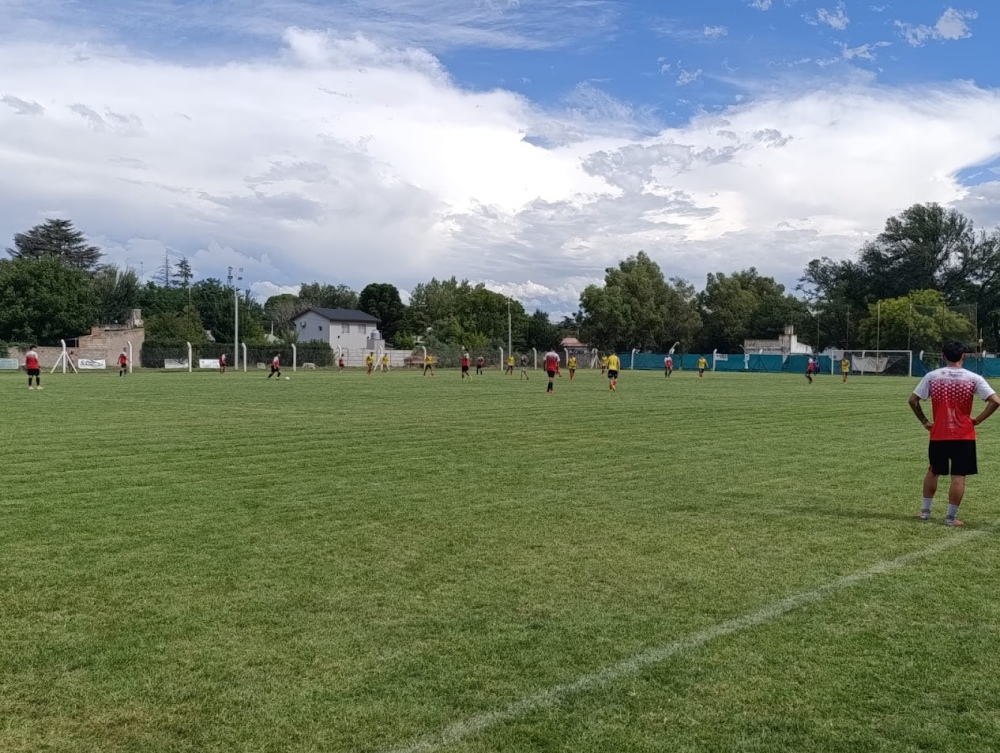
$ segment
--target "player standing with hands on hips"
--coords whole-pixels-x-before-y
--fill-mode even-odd
[[[945,526],[963,526],[963,522],[956,517],[964,495],[966,476],[977,474],[976,427],[988,418],[1000,405],[1000,399],[983,377],[963,368],[965,348],[960,342],[949,342],[944,345],[943,352],[947,365],[929,373],[923,378],[909,399],[909,405],[921,424],[930,432],[929,455],[930,466],[923,484],[923,503],[920,520],[930,519],[933,499],[937,490],[938,478],[943,475],[951,475],[947,512],[944,520]],[[971,416],[975,395],[987,402],[985,409],[975,418]],[[928,399],[932,402],[933,422],[928,421],[920,402]]]
[[[33,344],[25,355],[25,368],[28,378],[28,390],[36,389],[41,390],[40,379],[40,371],[39,356]],[[32,386],[32,379],[35,379],[35,387]]]

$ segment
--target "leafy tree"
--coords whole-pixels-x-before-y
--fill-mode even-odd
[[[755,267],[728,276],[721,273],[708,275],[705,289],[699,297],[704,328],[700,340],[701,350],[717,349],[724,352],[738,352],[745,339],[772,338],[778,336],[787,324],[794,325],[805,341],[809,343],[812,319],[804,302],[785,292],[785,288],[772,278],[759,275]]]
[[[312,306],[335,309],[339,308],[348,309],[358,309],[358,294],[348,286],[342,285],[336,285],[314,282],[300,285],[299,298],[304,306]]]
[[[100,267],[93,277],[93,286],[97,301],[97,322],[107,324],[121,324],[128,320],[132,310],[140,306],[140,294],[141,290],[138,278],[133,270],[121,270],[113,266],[108,265]]]
[[[100,260],[102,253],[98,247],[88,244],[82,233],[75,229],[71,221],[59,219],[51,219],[23,233],[19,233],[14,236],[14,247],[6,250],[13,259],[36,259],[44,257],[52,257],[60,260],[68,266],[77,270],[91,271],[95,269]]]
[[[431,335],[447,343],[472,347],[468,343],[484,337],[487,344],[506,346],[508,338],[508,297],[489,290],[482,284],[473,286],[466,280],[459,282],[454,278],[442,281],[435,279],[415,286],[404,318],[406,331],[425,338]],[[509,307],[514,348],[524,348],[527,325],[527,316],[521,303],[511,300]]]
[[[860,324],[860,335],[865,347],[873,348],[877,346],[885,350],[905,349],[937,351],[945,341],[952,340],[971,343],[976,339],[975,326],[968,318],[949,309],[945,296],[938,290],[916,290],[902,297],[880,301],[869,306],[869,316]]]
[[[0,340],[11,342],[32,342],[55,345],[62,339],[75,337],[88,332],[95,320],[98,300],[90,277],[83,269],[67,265],[62,258],[54,255],[21,256],[10,260],[0,260]]]
[[[190,288],[191,282],[194,276],[191,266],[186,256],[184,256],[177,263],[174,273],[174,277],[180,287],[186,290]]]
[[[525,337],[525,344],[527,348],[535,348],[539,350],[545,350],[555,347],[560,343],[562,336],[560,327],[552,323],[548,314],[541,310],[536,310],[528,320]]]
[[[406,308],[401,299],[397,288],[393,285],[386,283],[373,283],[366,286],[360,293],[358,305],[361,311],[377,317],[381,320],[380,330],[384,338],[391,341],[399,330],[406,312]]]
[[[149,282],[139,290],[139,305],[144,313],[144,317],[171,312],[179,312],[188,302],[188,297],[186,292],[176,288],[160,285],[153,281]]]
[[[197,310],[193,305],[186,305],[178,312],[168,312],[152,316],[146,319],[146,344],[158,347],[180,345],[189,342],[193,345],[204,344],[208,342],[205,332],[205,327]]]
[[[277,334],[287,341],[287,338],[293,334],[298,335],[292,323],[292,319],[306,307],[296,294],[281,294],[268,298],[263,307],[264,322],[274,327]]]
[[[604,287],[588,286],[581,296],[581,338],[603,350],[623,350],[632,348],[665,350],[678,341],[689,345],[702,324],[695,306],[693,287],[679,279],[666,280],[659,266],[642,251],[620,263],[618,268],[607,268]]]
[[[233,342],[234,332],[234,289],[224,286],[219,279],[210,278],[196,282],[190,289],[189,294],[191,303],[197,311],[206,329],[210,331],[216,342],[229,343]],[[241,340],[244,333],[241,320]]]

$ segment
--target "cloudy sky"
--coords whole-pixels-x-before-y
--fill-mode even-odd
[[[558,313],[575,309],[579,290],[621,258],[644,248],[671,275],[702,285],[706,273],[755,266],[791,286],[811,257],[847,257],[891,215],[917,201],[956,205],[985,227],[1000,223],[1000,83],[994,41],[1000,29],[1000,3],[975,0],[957,5],[927,0],[702,0],[694,4],[659,0],[256,0],[0,0],[0,243],[49,216],[70,217],[117,262],[151,274],[166,254],[189,257],[199,277],[225,277],[229,266],[243,267],[243,283],[262,297],[298,282],[320,280],[360,287],[373,280],[405,288],[434,276],[468,277]]]

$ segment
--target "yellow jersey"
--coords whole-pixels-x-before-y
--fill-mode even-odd
[[[620,361],[617,355],[611,355],[607,360],[607,367],[609,371],[620,371]]]
[[[389,357],[387,356],[383,356],[382,361],[382,363],[387,365],[389,362]]]
[[[841,371],[845,374],[849,373],[850,369],[850,361],[844,358],[841,362]]]
[[[697,363],[698,367],[699,370],[703,370],[707,368],[707,360],[704,358],[700,358]]]
[[[370,353],[366,358],[366,364],[371,366],[374,362],[374,358]]]
[[[576,369],[577,365],[577,361],[576,357],[570,357],[568,360],[568,364],[567,364],[569,369]]]
[[[515,360],[513,356],[509,356],[507,360],[507,365],[511,367],[515,366]]]
[[[425,357],[425,364],[428,365],[432,365],[433,361],[433,357],[429,355]]]
[[[609,361],[608,357],[602,357],[600,361],[602,366],[603,367],[607,367],[609,362]]]

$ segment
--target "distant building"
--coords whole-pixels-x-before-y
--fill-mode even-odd
[[[588,345],[583,343],[575,337],[566,337],[561,341],[560,346],[563,350],[568,351],[570,356],[576,355],[578,356],[584,354],[589,353],[591,349]]]
[[[381,334],[378,330],[380,319],[358,310],[338,309],[330,309],[311,307],[295,316],[292,320],[298,333],[298,341],[302,343],[311,342],[324,342],[334,349],[339,347],[346,351],[374,350],[382,346]]]
[[[795,333],[793,325],[786,325],[783,335],[774,340],[745,340],[743,347],[747,353],[757,353],[790,355],[795,354],[811,354],[813,350],[812,346],[799,342]]]

